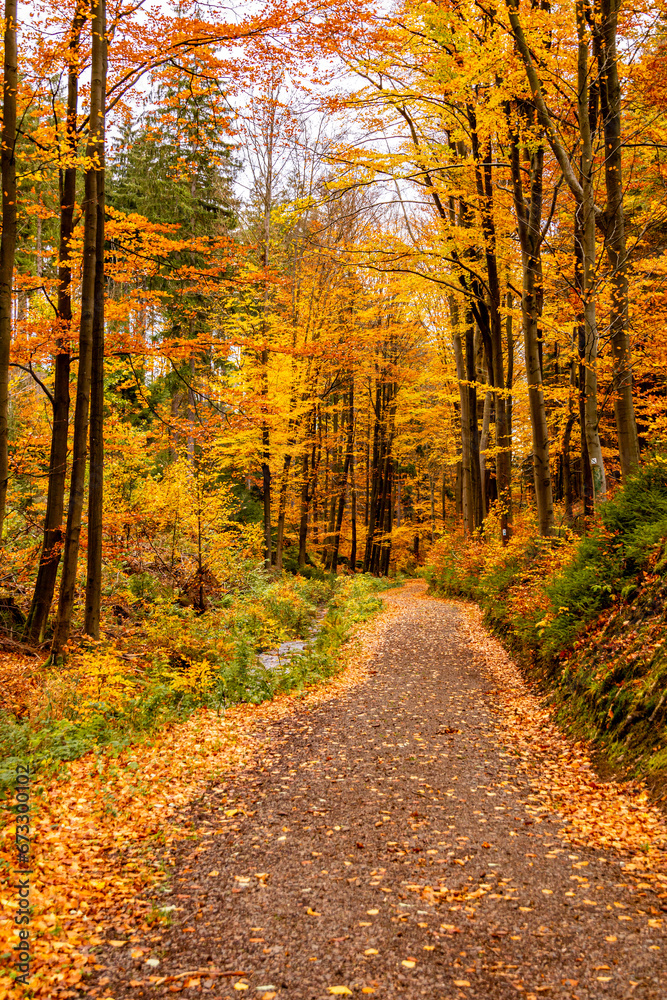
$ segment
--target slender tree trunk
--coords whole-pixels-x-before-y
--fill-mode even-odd
[[[571,469],[570,446],[572,429],[576,420],[575,413],[570,413],[566,422],[563,435],[562,450],[563,488],[565,509],[564,516],[566,525],[571,525],[573,522],[573,489]]]
[[[347,416],[348,424],[347,428],[345,461],[338,500],[334,530],[333,547],[331,559],[332,572],[336,573],[339,554],[343,517],[347,494],[348,477],[353,461],[354,437],[354,396],[353,383],[351,383],[349,394],[349,406]]]
[[[395,477],[395,463],[389,458],[387,465],[387,497],[384,530],[385,539],[382,544],[382,551],[379,571],[382,576],[388,576],[390,571],[392,543],[391,539],[392,525],[393,496]]]
[[[308,487],[309,483],[308,473],[309,457],[307,448],[305,449],[302,459],[302,478],[300,494],[299,546],[298,565],[299,570],[305,569],[306,559],[307,534],[308,522],[309,498],[309,491]]]
[[[600,43],[598,56],[602,118],[605,138],[604,166],[607,201],[604,214],[605,247],[612,270],[612,282],[610,312],[610,334],[614,367],[614,407],[621,467],[623,478],[627,478],[639,465],[639,446],[634,406],[631,355],[627,329],[628,321],[628,293],[627,260],[623,196],[622,143],[622,97],[618,71],[617,34],[617,20],[620,0],[601,0],[595,11],[600,13]]]
[[[446,475],[444,471],[441,480],[441,499],[442,519],[443,531],[445,530],[446,520],[446,512],[447,484]]]
[[[98,164],[97,181],[96,265],[95,274],[94,311],[92,330],[92,361],[91,380],[88,530],[87,572],[84,631],[95,639],[100,638],[100,623],[102,566],[104,467],[104,381],[105,323],[105,112],[107,61],[106,22],[106,0],[98,0],[103,30],[103,63],[102,102],[96,155]]]
[[[513,407],[514,363],[514,342],[513,319],[511,312],[513,305],[512,293],[508,291],[507,296],[507,304],[508,314],[506,318],[507,371],[506,391],[507,391],[505,411],[507,443],[507,458],[508,464],[511,468],[513,431],[512,425]],[[508,514],[511,521],[512,506],[510,498]],[[507,532],[509,536],[509,526]]]
[[[519,156],[518,136],[512,136],[512,178],[515,207],[522,253],[523,286],[522,303],[522,318],[533,452],[533,471],[539,530],[541,535],[549,535],[553,532],[554,520],[548,425],[542,383],[539,343],[539,316],[542,291],[540,284],[542,271],[540,258],[541,246],[543,163],[543,149],[539,147],[530,153],[530,197],[528,203],[524,198]]]
[[[501,538],[504,545],[508,541],[511,518],[511,469],[510,442],[508,437],[507,404],[503,391],[505,382],[503,361],[502,320],[500,310],[501,298],[496,251],[496,234],[494,212],[494,192],[491,143],[487,144],[483,158],[480,154],[474,109],[470,107],[472,148],[475,160],[476,181],[484,235],[484,249],[488,282],[488,304],[480,298],[478,309],[482,320],[488,312],[488,336],[486,340],[489,384],[496,389],[494,402],[496,441],[496,482],[498,499],[500,503],[500,520]],[[487,480],[485,464],[481,466],[482,492],[485,506],[484,514],[488,513]],[[487,416],[486,402],[490,403],[488,394],[485,401],[484,420]]]
[[[368,502],[368,521],[364,560],[364,572],[369,572],[371,568],[371,556],[376,528],[376,510],[378,501],[380,473],[379,469],[380,455],[380,439],[381,431],[379,415],[380,411],[381,394],[379,384],[376,388],[375,415],[373,434],[372,465],[367,472],[367,476],[370,481],[370,496]],[[369,487],[367,484],[367,495]]]
[[[479,462],[481,483],[482,487],[481,491],[482,499],[482,510],[484,519],[488,514],[489,508],[489,500],[487,486],[487,482],[488,478],[487,473],[486,452],[489,446],[490,433],[491,413],[493,401],[493,392],[487,391],[484,398],[484,402],[482,424],[480,440],[480,449]]]
[[[73,20],[68,51],[68,93],[67,97],[65,167],[60,169],[60,219],[57,316],[58,329],[57,350],[54,361],[53,419],[49,469],[49,477],[41,556],[30,609],[26,623],[25,638],[31,641],[43,642],[53,599],[62,549],[69,421],[71,356],[70,345],[72,319],[70,246],[73,233],[77,170],[76,165],[79,64],[79,49],[80,35],[85,19],[80,5]]]
[[[9,370],[12,329],[12,313],[13,279],[16,247],[17,207],[16,161],[15,156],[17,109],[18,69],[17,34],[17,0],[5,0],[4,65],[3,97],[2,148],[0,157],[2,188],[2,233],[0,241],[0,541],[2,537],[5,516],[9,475]]]
[[[435,487],[433,474],[429,472],[430,502],[431,524],[431,544],[435,543]]]
[[[482,524],[483,518],[482,493],[482,483],[480,473],[480,454],[476,380],[476,354],[475,331],[472,314],[468,313],[466,317],[465,345],[466,377],[467,381],[469,428],[470,454],[470,474],[472,498],[473,527],[477,528]]]
[[[574,232],[575,286],[579,294],[580,306],[573,338],[579,361],[578,366],[578,407],[580,430],[581,468],[581,493],[584,516],[590,516],[593,511],[594,490],[591,464],[589,458],[586,430],[586,396],[587,392],[586,373],[586,333],[584,319],[583,238],[581,221],[582,217],[581,207],[577,206],[575,213]]]
[[[284,458],[279,495],[279,504],[277,528],[276,553],[275,560],[276,569],[279,574],[282,570],[284,534],[289,480],[289,473],[291,465],[291,454],[287,454]]]
[[[594,499],[602,499],[606,493],[606,477],[599,435],[597,396],[597,374],[598,336],[596,312],[595,285],[596,256],[595,237],[596,229],[594,192],[594,161],[592,139],[588,57],[589,52],[586,19],[587,9],[585,0],[577,0],[578,66],[578,109],[582,148],[581,161],[581,185],[583,194],[578,210],[581,214],[583,312],[585,329],[585,379],[586,385],[585,408],[585,431],[594,489]]]
[[[261,466],[263,490],[264,546],[264,554],[265,568],[270,569],[272,561],[272,530],[271,507],[271,482],[270,459],[270,429],[266,415],[268,391],[268,349],[264,349],[261,353],[262,379],[262,395],[265,401],[263,405],[263,415],[261,428],[262,444],[262,461]]]
[[[418,561],[420,557],[420,535],[421,515],[419,509],[420,498],[419,491],[419,481],[418,478],[415,487],[414,521],[415,531],[413,543],[413,553],[416,561]]]
[[[470,399],[466,382],[466,372],[460,328],[460,317],[459,304],[454,296],[449,296],[449,303],[453,334],[453,345],[459,393],[461,433],[461,511],[463,515],[464,532],[470,533],[475,528],[474,509],[474,497],[472,485],[472,452],[470,432]]]
[[[61,656],[69,635],[74,604],[84,496],[92,362],[92,343],[95,297],[97,212],[97,169],[93,158],[97,147],[103,106],[104,44],[103,0],[95,0],[92,24],[92,54],[88,154],[90,161],[85,175],[83,262],[81,289],[81,311],[79,341],[79,356],[73,437],[70,494],[57,618],[52,646],[52,655],[56,658]]]
[[[337,568],[340,544],[340,540],[347,490],[347,481],[351,460],[351,454],[349,451],[346,456],[344,466],[337,504],[333,536],[331,558],[330,566],[333,573],[336,573]]]
[[[355,476],[355,469],[354,452],[351,457],[350,470],[351,496],[351,509],[350,513],[351,525],[351,544],[349,562],[350,568],[352,573],[356,573],[357,549],[357,494]]]

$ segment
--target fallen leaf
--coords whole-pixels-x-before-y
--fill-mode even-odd
[[[403,960],[401,963],[403,967],[411,969],[415,967],[417,963],[413,960]]]
[[[369,948],[364,951],[365,956],[366,955],[376,955],[380,952],[376,949],[372,948]]]
[[[470,986],[470,982],[466,980],[455,980],[454,983],[455,986],[463,988],[469,988]]]
[[[336,986],[328,987],[328,993],[335,995],[352,995],[352,991],[348,987],[343,985],[344,986]]]

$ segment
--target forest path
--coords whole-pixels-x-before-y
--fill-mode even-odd
[[[503,681],[492,676],[461,606],[424,596],[424,584],[416,582],[384,596],[393,614],[366,681],[321,705],[298,711],[267,727],[262,759],[212,789],[193,811],[193,820],[208,837],[195,849],[185,842],[178,846],[171,895],[159,899],[176,906],[174,923],[147,945],[160,964],[150,968],[124,950],[106,956],[110,997],[198,996],[324,1000],[332,995],[374,995],[378,1000],[480,998],[498,1000],[509,998],[656,998],[667,996],[664,896],[658,896],[661,875],[642,874],[626,853],[571,844],[565,822],[546,802],[539,787],[544,775],[582,767],[578,756],[548,769],[542,760],[550,737],[540,726],[514,728],[503,701]],[[599,801],[579,807],[579,827],[594,829]]]

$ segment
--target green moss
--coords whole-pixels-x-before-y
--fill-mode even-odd
[[[483,607],[485,624],[500,637],[532,676],[538,677],[549,692],[560,721],[579,737],[594,741],[613,762],[635,774],[650,775],[652,779],[667,777],[667,532],[667,460],[655,459],[600,508],[600,519],[592,533],[577,544],[572,561],[550,579],[548,554],[559,541],[532,539],[517,556],[502,565],[486,566],[483,545],[479,546],[478,574],[458,576],[455,558],[441,573],[430,572],[431,589],[438,593],[472,597]],[[535,600],[519,614],[515,597],[525,586],[532,586]]]

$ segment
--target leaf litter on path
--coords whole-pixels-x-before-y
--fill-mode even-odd
[[[64,826],[57,881],[39,847],[45,898],[39,905],[51,948],[42,947],[36,995],[134,997],[146,988],[154,998],[203,989],[224,1000],[240,993],[298,1000],[360,992],[392,1000],[476,995],[487,1000],[539,996],[663,1000],[667,987],[661,950],[665,938],[660,903],[663,825],[639,790],[619,788],[610,799],[596,784],[583,747],[565,741],[498,645],[480,627],[473,609],[424,597],[422,584],[385,594],[389,611],[363,629],[364,650],[333,685],[257,708],[244,706],[220,720],[202,715],[158,738],[130,779],[124,763],[145,753],[141,747],[94,773],[90,760],[74,762],[68,781],[48,784],[38,821],[38,843],[53,822]],[[154,810],[144,803],[141,782],[155,782]],[[49,936],[49,904],[61,923]],[[113,794],[115,813],[104,809],[104,794]],[[92,873],[102,888],[86,896]],[[614,816],[626,817],[611,841]],[[86,850],[77,846],[77,836],[88,835]],[[55,885],[63,889],[62,901],[54,902]],[[488,691],[493,669],[498,690]],[[651,842],[638,858],[643,836]],[[128,945],[111,949],[112,938]]]
[[[358,628],[345,653],[346,664],[340,674],[326,683],[278,697],[260,705],[234,705],[223,715],[207,710],[197,711],[186,723],[169,725],[145,742],[130,747],[117,756],[89,754],[68,764],[58,776],[42,781],[37,774],[32,790],[31,839],[31,989],[36,997],[72,996],[96,961],[93,952],[108,939],[109,921],[128,930],[137,923],[164,919],[165,913],[151,913],[138,897],[147,885],[162,883],[165,874],[154,867],[154,847],[192,834],[184,823],[184,810],[226,772],[247,768],[262,747],[262,728],[303,707],[314,707],[364,681],[375,645],[391,625],[392,613],[387,611]],[[0,858],[3,868],[0,950],[8,955],[20,940],[14,920],[19,900],[10,874],[16,862],[14,813],[5,807],[0,842]],[[23,986],[12,986],[11,964],[5,963],[0,973],[0,1000],[25,996]],[[225,811],[230,823],[241,817],[236,808]]]

